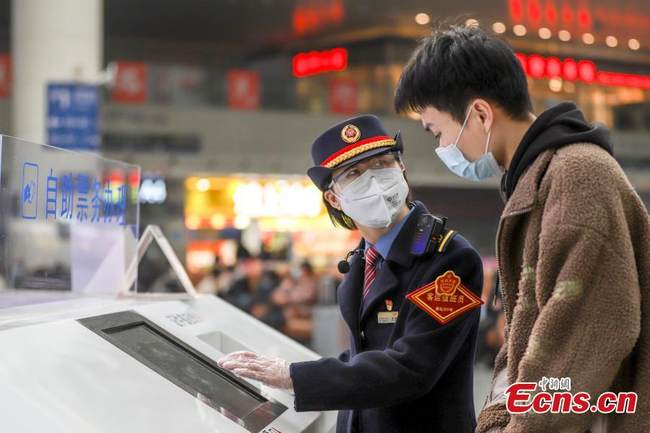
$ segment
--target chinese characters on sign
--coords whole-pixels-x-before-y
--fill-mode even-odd
[[[47,127],[48,145],[69,149],[79,149],[96,150],[99,146],[100,137],[99,128],[99,110],[100,100],[98,86],[73,83],[48,84],[47,91],[48,112],[47,117]]]
[[[128,184],[122,184],[112,185],[110,180],[103,184],[98,178],[82,173],[74,173],[70,172],[58,173],[50,168],[45,171],[46,175],[43,204],[46,220],[74,220],[81,223],[100,223],[122,225],[126,225],[127,200],[128,196]],[[36,219],[38,207],[39,172],[37,164],[26,162],[24,165],[21,203],[23,219]]]

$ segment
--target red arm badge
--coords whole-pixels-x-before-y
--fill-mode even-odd
[[[449,270],[429,284],[419,288],[407,295],[408,299],[440,323],[444,325],[464,313],[482,305],[483,301],[463,285],[460,277],[456,275],[453,271]]]

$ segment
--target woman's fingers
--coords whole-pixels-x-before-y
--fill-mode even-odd
[[[239,368],[246,369],[253,371],[263,372],[269,368],[269,362],[261,361],[257,359],[242,360],[240,359],[235,359],[231,360],[226,360],[218,365],[224,368],[231,370]]]
[[[292,384],[289,375],[288,363],[284,359],[262,356],[249,351],[241,351],[228,354],[217,361],[219,366],[231,371],[238,376],[259,381],[268,385],[283,388],[291,388]]]
[[[269,369],[270,365],[271,364],[267,361],[253,360],[250,361],[246,363],[246,368],[253,371],[263,372]]]
[[[248,360],[254,359],[258,356],[255,353],[247,351],[236,351],[238,352],[233,352],[217,360],[218,365],[222,367],[227,368],[224,364],[234,362],[245,362]]]
[[[238,352],[233,352],[229,354],[222,358],[223,359],[231,359],[242,360],[253,359],[257,357],[258,356],[256,353],[248,351],[236,351]]]
[[[265,377],[261,372],[253,371],[249,369],[245,368],[237,368],[232,371],[237,375],[255,380],[257,380],[263,382],[265,382]]]

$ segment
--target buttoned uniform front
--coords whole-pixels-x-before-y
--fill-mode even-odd
[[[410,252],[418,216],[429,212],[422,203],[416,202],[399,228],[378,241],[376,247],[383,257],[378,266],[377,274],[366,299],[362,300],[364,273],[363,252],[354,254],[350,260],[350,270],[338,288],[337,297],[342,315],[350,330],[350,348],[335,358],[324,358],[314,361],[292,363],[289,368],[295,394],[296,411],[339,410],[336,433],[453,433],[473,433],[476,424],[473,400],[473,369],[480,308],[470,310],[443,325],[406,298],[409,293],[432,282],[438,277],[450,270],[460,277],[463,285],[480,298],[483,279],[481,259],[475,249],[460,235],[453,236],[443,253],[415,255]],[[395,323],[380,323],[379,313],[398,311]],[[363,251],[365,241],[357,247]]]

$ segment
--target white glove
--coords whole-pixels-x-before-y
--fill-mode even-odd
[[[219,359],[217,362],[220,367],[230,370],[237,375],[259,381],[269,386],[277,388],[293,390],[293,385],[289,371],[290,363],[283,359],[279,358],[273,358],[260,355],[247,351],[237,351],[229,354]]]

